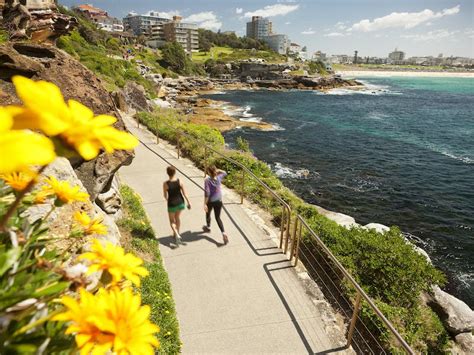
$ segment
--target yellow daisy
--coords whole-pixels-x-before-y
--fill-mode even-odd
[[[26,169],[23,171],[12,172],[8,174],[0,174],[0,179],[3,179],[7,185],[9,185],[13,190],[18,191],[22,191],[33,181],[37,181],[37,173],[31,170]]]
[[[13,124],[13,118],[7,109],[0,107],[0,173],[9,173],[21,170],[32,165],[44,165],[48,164],[55,159],[54,145],[48,138],[33,132],[22,130],[12,130]]]
[[[138,286],[140,285],[140,276],[143,277],[149,274],[147,270],[141,266],[144,261],[130,253],[125,253],[123,248],[116,246],[107,241],[104,247],[99,240],[95,239],[92,242],[91,252],[87,252],[78,257],[81,259],[89,260],[90,264],[89,269],[89,273],[96,272],[102,270],[106,270],[111,274],[114,285],[124,279],[130,280],[134,284]]]
[[[54,317],[55,321],[67,321],[71,323],[67,330],[67,334],[76,333],[76,342],[80,350],[81,355],[86,354],[105,354],[111,351],[116,354],[123,355],[133,354],[148,355],[154,354],[154,347],[159,347],[159,343],[154,334],[159,332],[159,328],[149,321],[150,311],[150,306],[141,306],[141,299],[139,295],[134,295],[130,289],[108,291],[101,289],[94,295],[81,289],[79,301],[67,296],[62,297],[61,301],[67,307],[67,311]]]
[[[95,234],[106,235],[107,233],[107,227],[102,224],[103,218],[97,218],[91,219],[87,213],[78,211],[74,213],[74,220],[81,226],[83,230],[86,235],[91,235]]]
[[[71,203],[77,201],[84,202],[88,200],[89,196],[87,193],[80,191],[80,187],[78,185],[72,186],[66,181],[58,181],[55,177],[51,176],[45,180],[46,184],[43,188],[44,191],[49,191],[54,194],[59,202],[64,204]]]

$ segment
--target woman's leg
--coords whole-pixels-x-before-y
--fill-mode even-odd
[[[176,230],[179,236],[180,230],[180,223],[181,225],[180,219],[180,215],[182,212],[183,211],[179,211],[175,213],[175,222]]]
[[[214,212],[216,221],[222,233],[225,233],[224,227],[220,217],[222,208],[223,206],[222,201],[217,201],[215,202],[214,203]]]
[[[209,230],[211,226],[211,212],[213,208],[213,206],[211,202],[208,202],[207,204],[206,221],[206,225]]]
[[[176,238],[177,233],[176,222],[175,216],[177,214],[174,212],[168,212],[170,225],[173,232],[173,234]]]

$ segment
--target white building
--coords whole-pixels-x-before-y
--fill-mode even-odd
[[[281,34],[271,34],[261,39],[273,50],[278,53],[283,55],[287,54],[289,47],[290,43],[287,35]]]

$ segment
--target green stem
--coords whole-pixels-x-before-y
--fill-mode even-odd
[[[64,311],[61,309],[59,309],[55,311],[48,314],[48,315],[33,322],[24,326],[15,332],[12,337],[13,338],[17,336],[25,333],[31,329],[32,329],[46,322],[52,318],[54,316]]]
[[[0,222],[0,232],[5,232],[7,229],[7,224],[9,220],[12,216],[22,200],[28,192],[30,192],[36,182],[36,179],[32,179],[28,184],[25,189],[20,192],[19,193],[16,198],[14,202],[10,207],[6,213],[2,218]],[[46,166],[41,167],[38,172],[38,176],[42,174],[48,165],[44,165]]]

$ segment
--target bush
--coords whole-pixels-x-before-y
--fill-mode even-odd
[[[248,168],[271,188],[297,212],[303,216],[310,226],[320,237],[361,286],[377,303],[388,318],[415,349],[422,352],[435,353],[445,348],[448,337],[437,316],[428,307],[420,305],[419,297],[422,292],[429,292],[431,284],[442,285],[445,281],[444,275],[432,265],[406,241],[398,228],[392,227],[388,233],[382,234],[375,231],[358,228],[347,229],[320,214],[314,206],[306,203],[285,187],[268,165],[246,152],[224,149],[224,139],[218,131],[208,127],[183,123],[174,110],[161,110],[151,114],[145,113],[138,114],[139,121],[164,138],[176,144],[177,130],[190,133],[201,141],[207,143]],[[281,216],[281,206],[258,184],[249,181],[244,192],[246,197],[271,213],[277,223]],[[222,157],[210,155],[208,162],[229,173],[224,183],[229,187],[240,190],[242,170]],[[204,152],[202,144],[185,137],[180,137],[180,146],[186,148],[182,151],[199,166],[203,166]],[[365,309],[360,317],[378,322],[371,310]],[[388,348],[391,340],[386,329],[379,334],[381,339]],[[352,291],[346,289],[348,296],[353,297]]]
[[[189,75],[194,74],[200,75],[204,74],[203,68],[197,64],[193,63],[186,53],[182,46],[177,42],[168,42],[161,48],[162,56],[162,65],[167,68],[177,73],[181,74],[185,74]]]

